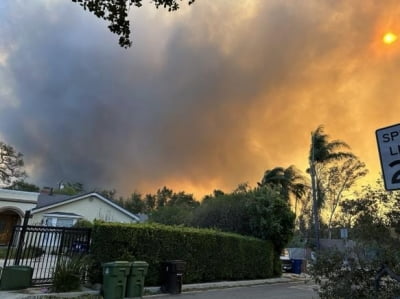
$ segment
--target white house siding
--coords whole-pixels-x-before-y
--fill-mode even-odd
[[[8,245],[12,235],[13,228],[15,225],[22,224],[24,217],[25,211],[30,210],[36,206],[39,193],[31,192],[27,192],[12,190],[0,189],[0,245]]]
[[[12,190],[0,189],[0,212],[3,211],[9,210],[16,212],[22,219],[26,210],[30,210],[36,206],[37,200],[39,193],[18,191]]]
[[[8,211],[12,211],[17,213],[22,219],[24,217],[25,211],[30,210],[36,206],[36,203],[32,204],[32,203],[10,202],[6,201],[3,199],[1,199],[0,204],[0,212],[8,210]]]
[[[31,222],[33,224],[40,224],[43,218],[44,214],[55,213],[53,212],[73,213],[84,216],[84,219],[91,221],[96,220],[103,220],[107,222],[119,222],[130,223],[135,221],[130,217],[118,210],[114,207],[101,200],[96,197],[88,197],[80,200],[69,202],[59,206],[47,209],[43,211],[38,212],[34,213]]]

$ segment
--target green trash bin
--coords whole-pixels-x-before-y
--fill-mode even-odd
[[[113,261],[115,262],[110,262],[102,264],[103,270],[103,293],[104,299],[121,299],[125,297],[126,287],[126,279],[129,273],[130,269],[130,262],[126,261]]]
[[[144,280],[147,273],[148,267],[148,263],[147,263],[143,261],[136,261],[131,264],[131,270],[127,278],[126,297],[130,298],[137,297],[142,297],[144,294]]]
[[[32,286],[32,282],[33,268],[29,266],[16,265],[12,266],[6,266],[2,271],[0,286],[1,290],[12,290],[28,288]]]

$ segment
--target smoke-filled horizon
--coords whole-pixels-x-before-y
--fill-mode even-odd
[[[322,124],[331,138],[345,141],[370,170],[369,180],[375,180],[379,174],[379,158],[374,134],[376,129],[398,123],[400,106],[398,84],[400,43],[384,44],[381,38],[386,31],[400,34],[400,6],[393,0],[382,3],[376,0],[358,1],[263,1],[197,0],[193,6],[182,5],[179,11],[172,13],[148,5],[130,10],[133,45],[130,49],[119,48],[116,36],[109,32],[106,23],[70,1],[26,1],[4,0],[0,5],[0,139],[23,153],[30,183],[54,186],[61,180],[81,183],[92,188],[116,189],[121,194],[154,192],[163,186],[195,194],[198,199],[216,189],[231,191],[239,184],[246,182],[254,186],[261,178],[265,170],[280,166],[294,165],[301,170],[306,170],[311,132]]]

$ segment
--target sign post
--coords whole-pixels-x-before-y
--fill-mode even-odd
[[[400,124],[394,125],[376,130],[376,136],[380,158],[381,166],[385,185],[385,189],[389,191],[394,190],[400,190]]]

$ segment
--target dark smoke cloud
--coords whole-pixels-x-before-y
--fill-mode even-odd
[[[41,185],[53,185],[61,179],[81,182],[92,187],[115,188],[124,195],[133,191],[152,192],[164,185],[202,195],[216,189],[232,190],[238,183],[247,182],[254,185],[268,168],[296,164],[301,170],[306,168],[310,132],[320,124],[326,124],[326,131],[334,138],[346,140],[356,153],[374,170],[379,169],[373,132],[377,128],[398,122],[397,112],[400,107],[398,84],[399,45],[388,50],[379,44],[379,35],[389,24],[399,29],[396,2],[390,1],[383,6],[376,1],[305,1],[198,1],[192,6],[173,14],[147,7],[132,11],[134,48],[125,50],[118,47],[116,37],[109,33],[104,23],[74,4],[49,1],[11,1],[6,1],[0,15],[0,137],[24,153],[31,181]]]

